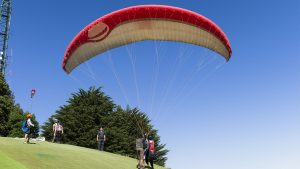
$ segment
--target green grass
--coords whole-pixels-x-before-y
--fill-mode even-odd
[[[0,169],[132,169],[136,168],[137,160],[135,159],[114,154],[76,146],[61,144],[57,144],[46,142],[32,142],[36,144],[23,144],[23,139],[6,138],[0,137]],[[157,169],[165,169],[162,167],[154,166]]]

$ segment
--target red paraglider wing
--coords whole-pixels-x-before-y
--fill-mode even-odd
[[[232,53],[229,41],[225,34],[217,25],[207,18],[197,13],[184,9],[175,7],[159,5],[144,5],[140,6],[136,6],[123,9],[113,12],[102,17],[93,22],[79,32],[69,45],[65,53],[63,63],[63,68],[68,74],[77,66],[96,55],[117,47],[139,41],[146,40],[156,40],[175,41],[189,43],[205,47],[214,51],[225,57],[227,61],[230,59]]]

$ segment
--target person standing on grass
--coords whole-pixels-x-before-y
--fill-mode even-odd
[[[54,133],[52,142],[62,143],[61,142],[61,140],[63,132],[63,127],[60,121],[58,120],[57,119],[56,123],[53,124],[53,133]]]
[[[149,140],[148,143],[149,145],[148,158],[152,169],[154,169],[153,160],[154,162],[155,156],[155,147],[154,145],[155,143],[152,137],[153,136],[149,136]]]
[[[26,129],[25,136],[25,142],[23,143],[29,144],[29,141],[33,132],[34,132],[33,130],[34,124],[31,122],[32,114],[27,114],[26,118],[27,116],[27,118],[26,122],[25,122],[27,130]]]
[[[144,167],[143,161],[144,157],[144,151],[143,147],[144,139],[143,134],[139,133],[141,134],[137,134],[136,143],[137,161],[138,160],[137,168],[139,169],[143,169]]]
[[[99,129],[99,131],[97,135],[98,149],[98,150],[103,151],[104,151],[104,144],[106,140],[106,137],[102,127]]]
[[[148,161],[149,150],[148,135],[146,132],[144,135],[143,150],[144,148],[144,155],[143,162],[145,166],[145,162],[146,163],[148,167],[149,165]]]

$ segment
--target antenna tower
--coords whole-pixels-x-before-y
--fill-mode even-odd
[[[7,65],[7,57],[8,43],[9,35],[10,23],[12,7],[11,6],[11,0],[2,0],[1,6],[0,9],[0,72],[5,78],[5,72]]]

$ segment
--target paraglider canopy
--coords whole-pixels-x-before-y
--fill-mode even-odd
[[[193,44],[205,47],[214,51],[220,54],[228,61],[230,58],[232,53],[229,41],[225,34],[217,25],[207,18],[197,13],[184,9],[176,7],[159,5],[140,5],[126,8],[110,13],[98,19],[87,26],[79,32],[69,45],[65,53],[62,67],[68,74],[76,67],[87,60],[101,53],[120,46],[143,40],[152,40],[175,41]]]
[[[31,98],[33,98],[36,92],[35,88],[34,90],[33,88],[31,91]]]

